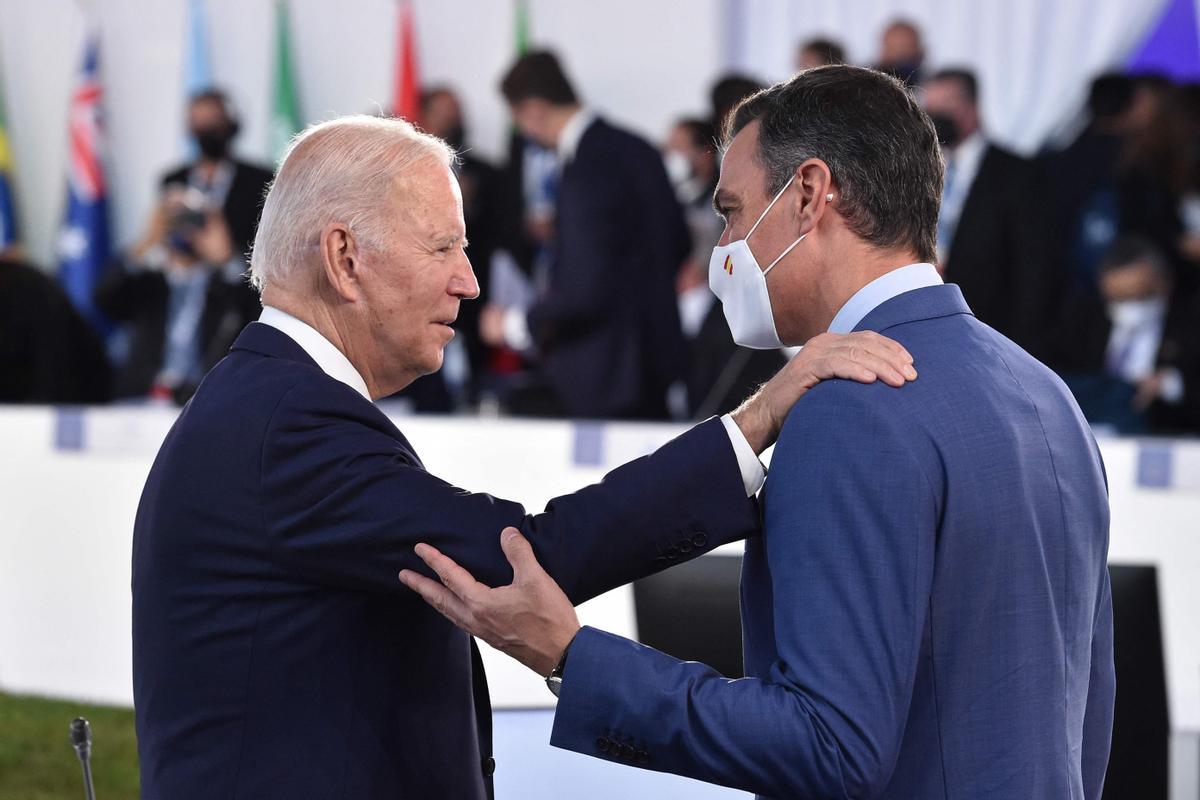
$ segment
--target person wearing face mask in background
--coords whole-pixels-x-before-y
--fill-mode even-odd
[[[96,290],[96,304],[110,319],[127,326],[128,350],[116,369],[114,392],[116,398],[154,398],[185,403],[206,371],[225,355],[238,332],[261,311],[257,296],[245,278],[249,251],[271,174],[268,169],[234,159],[230,147],[241,126],[226,94],[213,88],[191,97],[187,114],[188,131],[197,153],[195,160],[164,175],[160,198],[138,243],[111,265]]]
[[[945,69],[932,76],[923,87],[924,107],[934,121],[946,166],[942,203],[938,226],[938,264],[945,280],[958,284],[976,316],[1038,357],[1045,354],[1046,334],[1059,307],[1061,281],[1049,260],[1032,163],[990,141],[982,124],[976,75],[967,69]]]
[[[1100,262],[1099,292],[1078,292],[1067,305],[1062,324],[1054,339],[1057,351],[1056,364],[1092,424],[1126,434],[1200,434],[1200,306],[1195,295],[1173,291],[1170,264],[1160,248],[1146,237],[1129,236],[1117,240]]]
[[[684,117],[673,126],[664,148],[664,162],[685,214],[692,240],[692,251],[680,270],[676,284],[681,325],[689,348],[689,369],[686,379],[686,401],[674,400],[683,407],[673,409],[674,416],[696,419],[732,411],[757,386],[769,379],[786,361],[780,351],[759,351],[737,346],[731,335],[720,306],[708,286],[708,257],[720,237],[722,224],[710,205],[719,173],[715,130],[708,121]]]
[[[925,53],[921,32],[915,23],[904,19],[897,19],[889,23],[882,33],[880,41],[880,55],[875,69],[897,78],[911,88],[922,85]]]

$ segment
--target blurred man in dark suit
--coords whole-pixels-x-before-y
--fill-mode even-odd
[[[1158,170],[1148,169],[1140,150],[1142,140],[1158,138],[1154,129],[1161,126],[1161,85],[1157,79],[1105,73],[1095,79],[1089,89],[1087,127],[1067,148],[1046,154],[1039,162],[1039,177],[1048,228],[1054,232],[1050,253],[1053,263],[1062,265],[1068,297],[1079,291],[1097,291],[1099,266],[1105,254],[1120,236],[1139,235],[1150,239],[1171,255],[1183,230],[1178,214],[1177,198]]]
[[[946,173],[938,232],[939,264],[946,280],[959,285],[977,317],[1034,354],[1040,354],[1048,328],[1052,325],[1059,284],[1048,262],[1032,163],[988,140],[981,119],[977,80],[971,71],[951,68],[936,74],[925,84],[925,107],[936,125],[946,164]]]
[[[1127,237],[1117,241],[1100,264],[1099,291],[1078,291],[1068,305],[1059,333],[1055,336],[1056,354],[1054,365],[1063,373],[1090,421],[1126,433],[1200,433],[1200,306],[1195,295],[1172,291],[1171,268],[1160,248],[1145,238]]]
[[[59,284],[44,272],[20,259],[15,249],[0,251],[0,403],[101,403],[109,398],[109,368],[103,346],[96,333],[78,312]]]
[[[520,349],[536,346],[547,394],[538,411],[577,417],[661,419],[667,416],[667,388],[683,378],[686,353],[675,302],[674,278],[690,247],[687,227],[657,149],[637,136],[613,126],[582,105],[555,55],[545,51],[529,53],[515,62],[500,86],[518,127],[526,137],[555,150],[561,168],[547,288],[529,310],[484,308],[481,324],[485,339]]]
[[[226,96],[216,89],[195,95],[188,106],[188,128],[199,154],[196,161],[167,173],[162,182],[162,196],[139,242],[124,258],[113,264],[97,289],[96,303],[112,320],[128,324],[130,335],[129,352],[116,377],[115,396],[128,398],[152,396],[183,402],[191,395],[203,374],[223,356],[241,328],[258,313],[258,300],[244,276],[249,251],[271,171],[232,158],[230,146],[240,127]]]

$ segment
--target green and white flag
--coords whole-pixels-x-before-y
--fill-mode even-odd
[[[291,139],[302,127],[293,74],[287,4],[285,0],[278,0],[275,5],[276,17],[276,47],[272,109],[269,128],[271,153],[278,163]]]

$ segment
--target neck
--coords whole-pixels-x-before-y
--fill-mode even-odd
[[[556,106],[550,113],[548,121],[548,130],[549,138],[555,148],[557,147],[561,139],[563,131],[572,117],[581,110],[581,106],[577,104],[563,106]]]
[[[878,278],[901,267],[923,261],[913,251],[903,248],[878,249],[862,243],[856,243],[839,257],[835,253],[823,267],[824,280],[818,282],[811,298],[810,313],[805,315],[804,341],[826,331],[839,311],[858,291]]]
[[[324,297],[304,296],[268,285],[262,291],[262,304],[276,308],[306,323],[334,345],[349,361],[362,378],[373,401],[400,391],[419,376],[409,376],[397,385],[397,380],[389,381],[385,372],[380,366],[371,337],[358,333],[363,327],[353,315],[341,310],[350,307],[348,303],[330,303]]]

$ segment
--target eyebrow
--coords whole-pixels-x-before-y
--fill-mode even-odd
[[[432,241],[435,246],[435,249],[452,246],[460,242],[464,249],[469,246],[469,241],[465,235],[451,234],[439,236],[434,237]]]
[[[730,191],[720,188],[714,193],[712,200],[712,205],[715,212],[724,218],[726,212],[731,206],[736,205],[737,198]]]

